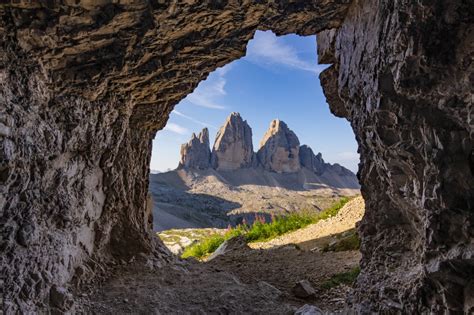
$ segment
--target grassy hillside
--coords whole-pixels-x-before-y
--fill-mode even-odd
[[[205,238],[200,241],[185,248],[182,255],[182,258],[194,257],[198,259],[203,259],[212,253],[226,240],[236,236],[243,235],[247,242],[265,241],[292,231],[297,230],[309,225],[336,215],[338,212],[351,198],[347,197],[342,197],[332,205],[324,210],[316,214],[302,213],[294,213],[284,216],[273,216],[271,222],[265,222],[265,217],[257,215],[253,224],[251,225],[244,223],[234,228],[229,228],[225,234],[221,235],[215,234]]]

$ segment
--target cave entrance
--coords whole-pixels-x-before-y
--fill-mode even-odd
[[[473,8],[465,1],[187,1],[9,1],[0,5],[0,82],[0,183],[2,270],[4,313],[67,312],[73,307],[67,288],[84,281],[100,279],[119,263],[124,265],[137,259],[160,266],[172,259],[151,236],[150,212],[147,206],[148,177],[152,138],[165,125],[174,106],[211,71],[241,57],[255,30],[272,30],[279,34],[318,35],[318,61],[333,64],[320,75],[333,114],[350,120],[362,153],[359,174],[367,211],[358,229],[362,236],[363,268],[353,300],[355,313],[474,313],[473,211],[474,205],[472,54]],[[186,274],[169,267],[161,282],[150,283],[151,290],[171,303],[177,299],[167,288],[188,283]],[[224,306],[239,292],[253,294],[240,285],[235,291],[219,290],[239,281],[227,275],[213,293],[213,313],[230,313]],[[183,297],[194,302],[187,311],[198,314],[200,305],[209,306],[192,282]],[[262,304],[279,293],[263,282],[259,291]],[[257,309],[239,309],[236,313],[274,313],[275,304]],[[107,310],[99,302],[96,313],[111,312],[119,299],[112,299]],[[156,312],[164,304],[156,303],[142,313]],[[201,278],[212,288],[216,279]],[[176,312],[177,305],[169,304],[168,313]],[[123,287],[124,279],[114,279]],[[237,305],[248,306],[248,299]],[[203,142],[205,132],[196,141]],[[285,149],[278,160],[285,159]],[[286,159],[297,156],[291,152]]]
[[[348,288],[347,283],[354,280],[360,257],[358,250],[359,240],[354,226],[364,214],[364,204],[356,175],[359,159],[355,137],[348,122],[331,114],[319,82],[318,74],[327,67],[316,63],[316,36],[287,35],[278,37],[270,31],[257,31],[253,39],[248,43],[246,56],[216,70],[174,109],[164,130],[159,132],[154,140],[149,191],[153,201],[154,230],[173,253],[185,258],[194,257],[235,274],[248,283],[254,277],[280,290],[304,280],[324,292],[338,288],[336,298],[343,299]],[[299,266],[282,277],[256,272],[247,266],[256,265],[261,270],[280,270],[292,262]],[[317,300],[318,304],[335,311],[342,300],[324,302]],[[349,278],[342,287],[331,278],[341,274]],[[236,249],[226,251],[223,242]],[[222,250],[227,253],[214,259]]]

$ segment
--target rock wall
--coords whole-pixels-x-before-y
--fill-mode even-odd
[[[188,143],[182,145],[180,152],[181,159],[178,168],[185,168],[206,169],[210,167],[211,157],[210,145],[209,140],[209,133],[207,128],[204,128],[197,137],[193,132],[191,139]]]
[[[294,132],[289,129],[286,123],[277,119],[272,121],[268,130],[267,130],[260,143],[260,147],[257,153],[258,160],[265,169],[271,171],[279,173],[291,173],[296,172],[301,169],[299,151],[300,145],[299,140]]]
[[[340,25],[348,6],[348,0],[283,2],[189,1],[184,2],[146,1],[14,1],[0,5],[0,138],[1,274],[4,279],[4,312],[9,314],[56,311],[70,308],[66,287],[91,279],[108,266],[107,262],[114,259],[127,260],[141,253],[158,255],[162,261],[168,259],[151,235],[151,209],[146,207],[151,142],[157,130],[163,128],[174,105],[187,95],[214,69],[242,56],[247,43],[257,29],[272,29],[279,34],[292,33],[307,35]]]
[[[362,270],[352,302],[359,311],[415,313],[472,313],[474,309],[474,244],[473,210],[474,204],[473,114],[474,34],[472,1],[433,1],[414,4],[401,1],[354,1],[343,25],[337,30],[327,31],[318,36],[318,48],[319,62],[334,64],[320,75],[333,114],[349,119],[357,137],[361,158],[359,176],[366,205],[366,214],[359,228],[362,239]]]
[[[212,167],[218,170],[233,170],[248,167],[250,167],[256,163],[255,159],[252,140],[252,130],[246,121],[243,120],[239,113],[232,112],[223,125],[219,130],[217,134],[213,148],[211,161]]]
[[[179,169],[202,170],[212,168],[218,171],[235,171],[243,169],[263,169],[270,172],[284,174],[294,174],[304,169],[326,179],[333,178],[323,184],[327,185],[342,188],[346,185],[351,188],[358,187],[356,175],[349,170],[338,164],[325,163],[321,154],[315,155],[311,148],[306,145],[299,146],[299,140],[295,133],[282,121],[273,119],[262,140],[258,153],[253,152],[252,129],[239,113],[233,112],[227,118],[224,124],[218,131],[212,153],[209,148],[209,133],[206,127],[197,137],[194,132],[189,142],[181,145]],[[262,176],[255,173],[254,176]],[[305,177],[304,181],[310,179]]]
[[[331,172],[338,175],[343,176],[355,176],[351,171],[337,163],[333,164],[327,163],[323,160],[321,152],[315,155],[312,149],[306,145],[299,146],[299,158],[301,166],[307,168],[311,170],[318,175],[320,175],[326,172]]]
[[[163,1],[15,1],[0,6],[0,143],[1,269],[4,280],[4,309],[5,313],[42,311],[67,307],[61,303],[61,287],[87,280],[107,260],[128,258],[139,253],[154,253],[165,258],[150,236],[150,216],[146,203],[151,142],[155,132],[164,126],[174,105],[193,90],[210,71],[242,56],[246,45],[256,29],[272,30],[278,34],[294,33],[308,35],[331,29],[318,37],[320,62],[334,64],[320,76],[333,114],[349,119],[356,134],[362,159],[359,175],[368,210],[361,226],[363,261],[353,305],[359,311],[416,312],[473,312],[473,206],[474,202],[472,98],[473,6],[469,0],[402,1],[348,0],[314,1],[191,1],[170,3]]]

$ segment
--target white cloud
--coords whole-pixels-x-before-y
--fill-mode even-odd
[[[189,134],[189,130],[177,124],[168,122],[164,129],[165,130],[182,135],[184,135]]]
[[[197,124],[201,125],[205,127],[209,127],[214,129],[218,129],[219,128],[215,126],[205,122],[203,122],[192,117],[184,114],[176,110],[175,109],[172,113],[184,118]]]
[[[249,42],[247,49],[247,53],[246,57],[252,62],[264,66],[274,64],[280,65],[299,70],[308,71],[318,75],[326,66],[306,61],[300,58],[296,50],[291,46],[285,43],[283,39],[277,37],[272,31],[257,31],[255,34],[254,39]]]
[[[214,109],[225,109],[226,107],[219,103],[219,98],[227,94],[225,90],[225,86],[226,82],[225,74],[230,70],[230,64],[220,68],[210,74],[206,80],[200,83],[193,93],[192,93],[186,97],[186,100],[198,106]]]

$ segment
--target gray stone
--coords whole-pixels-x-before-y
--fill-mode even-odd
[[[62,310],[66,310],[70,308],[72,305],[72,295],[65,288],[56,286],[57,285],[53,285],[50,290],[50,306],[58,308]]]
[[[295,315],[323,315],[323,313],[321,309],[313,305],[305,304],[305,305],[298,309],[294,314]]]
[[[282,296],[283,294],[283,292],[274,286],[264,281],[259,281],[257,284],[260,290],[266,298],[272,299],[276,299]]]
[[[207,259],[207,261],[210,261],[218,257],[226,254],[227,252],[235,250],[239,250],[244,248],[248,248],[248,246],[243,236],[237,236],[229,239],[223,242]]]
[[[180,154],[181,154],[180,162],[178,168],[199,169],[208,169],[210,166],[210,160],[211,154],[209,140],[209,133],[207,128],[204,128],[197,137],[193,132],[191,139],[188,143],[182,145]]]
[[[30,222],[26,222],[19,230],[17,236],[17,242],[21,245],[25,247],[27,247],[31,245],[36,242],[37,238],[37,232],[35,226],[35,225]]]
[[[298,282],[297,282],[293,288],[292,290],[294,295],[299,298],[308,298],[314,296],[315,296],[316,292],[309,281],[307,280],[302,280]]]
[[[330,173],[334,174],[338,176],[348,176],[355,177],[355,174],[346,168],[337,163],[334,164],[326,163],[322,157],[322,153],[315,155],[312,149],[306,145],[301,145],[299,152],[301,166],[310,169],[318,175],[322,175],[325,173]]]
[[[291,173],[296,172],[300,169],[299,148],[299,141],[294,132],[289,129],[286,123],[277,119],[272,121],[269,128],[260,143],[260,148],[257,154],[260,164],[267,170],[279,173]]]
[[[233,112],[226,120],[223,126],[218,131],[212,152],[212,165],[214,169],[227,171],[254,166],[255,162],[252,139],[252,131],[249,125],[242,118],[239,113]]]
[[[322,158],[322,154],[318,152],[318,155],[315,155],[313,151],[310,147],[306,145],[302,145],[299,150],[299,154],[301,166],[309,169],[319,175],[323,174],[326,168],[326,164]]]

